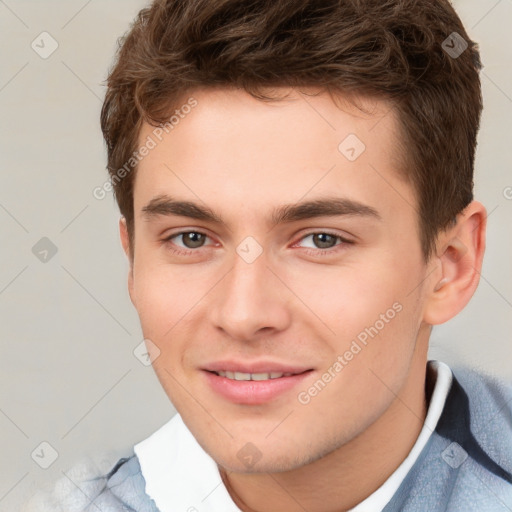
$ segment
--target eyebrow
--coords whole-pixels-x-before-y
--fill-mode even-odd
[[[324,216],[353,216],[373,218],[377,220],[383,220],[377,210],[370,206],[347,198],[333,197],[327,197],[298,203],[283,205],[273,210],[269,222],[271,226]],[[220,224],[225,224],[224,220],[210,208],[188,201],[177,200],[167,195],[160,195],[150,200],[142,209],[143,216],[147,221],[158,216],[182,216],[194,219]]]

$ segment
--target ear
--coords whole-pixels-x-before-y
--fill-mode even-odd
[[[485,207],[477,201],[472,201],[462,213],[458,215],[456,225],[443,232],[439,237],[435,264],[439,266],[441,271],[441,278],[437,271],[435,281],[430,281],[424,308],[424,322],[432,325],[441,324],[456,316],[467,304],[473,295],[478,285],[485,247],[487,216]]]
[[[130,243],[126,221],[125,217],[121,217],[119,221],[119,225],[120,237],[123,249],[128,259],[130,267],[128,277],[128,289],[130,297],[132,304],[136,307],[134,298],[133,273],[133,254],[131,246],[130,248]]]

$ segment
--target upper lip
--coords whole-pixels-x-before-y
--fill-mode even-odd
[[[277,362],[267,361],[258,361],[248,362],[228,360],[224,361],[218,361],[207,364],[203,369],[209,371],[215,371],[213,372],[224,371],[255,374],[253,373],[284,373],[299,374],[312,369],[308,367],[292,365]]]

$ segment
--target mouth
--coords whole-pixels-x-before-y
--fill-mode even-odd
[[[233,403],[242,405],[262,405],[273,401],[290,393],[294,390],[299,393],[299,384],[305,380],[315,370],[311,369],[298,369],[294,371],[255,371],[251,372],[222,369],[203,370],[209,388],[218,396]]]
[[[243,372],[221,371],[213,371],[210,373],[214,373],[219,376],[227,378],[232,380],[243,381],[261,381],[275,379],[292,376],[298,374],[290,373],[279,372],[247,373]]]

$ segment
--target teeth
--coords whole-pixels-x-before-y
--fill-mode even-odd
[[[282,376],[284,374],[278,373],[271,373],[270,375],[267,373],[253,373],[255,374],[251,374],[251,380],[259,381],[263,380],[267,380],[270,378],[277,378]]]
[[[249,381],[247,380],[259,381],[279,378],[293,375],[292,373],[270,372],[272,373],[246,373],[240,372],[220,371],[216,372],[219,376],[225,377],[229,379],[241,381]]]

